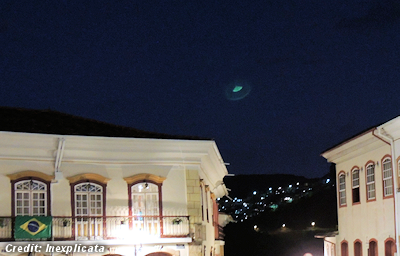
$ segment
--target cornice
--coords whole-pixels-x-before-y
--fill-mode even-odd
[[[141,173],[136,175],[124,178],[124,179],[128,184],[132,184],[141,181],[151,181],[158,184],[162,184],[166,177],[163,177],[152,174],[145,173]]]
[[[28,171],[24,171],[13,174],[8,174],[7,177],[9,177],[11,181],[16,180],[21,178],[32,177],[39,178],[46,181],[51,182],[54,178],[54,176],[48,175],[41,172],[29,170]]]
[[[79,181],[88,180],[93,180],[103,184],[107,184],[107,183],[110,179],[98,174],[92,173],[87,173],[83,174],[79,174],[74,176],[68,177],[67,176],[67,181],[68,179],[70,183],[75,183]]]

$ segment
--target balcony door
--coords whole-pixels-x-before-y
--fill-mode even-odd
[[[152,183],[142,182],[143,183],[138,183],[132,186],[131,190],[132,192],[132,215],[133,231],[136,232],[143,233],[147,235],[160,235],[160,218],[159,199],[159,195],[158,186]]]
[[[76,184],[74,189],[75,209],[75,214],[76,218],[75,223],[75,237],[79,240],[97,240],[103,238],[103,227],[104,229],[103,220],[103,187],[97,184],[88,182]]]

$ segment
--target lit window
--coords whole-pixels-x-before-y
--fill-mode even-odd
[[[96,184],[92,182],[83,182],[73,185],[74,200],[73,209],[74,213],[77,217],[75,220],[75,235],[77,239],[82,240],[91,239],[89,240],[101,239],[103,236],[103,218],[102,220],[103,212],[104,201],[103,192],[103,186]],[[88,217],[85,216],[92,216]]]
[[[159,189],[158,185],[151,183],[146,182],[142,182],[136,184],[131,187],[132,207],[132,214],[134,217],[132,220],[134,230],[142,230],[148,234],[155,235],[160,233],[160,221],[159,217],[160,213],[159,202]],[[145,216],[144,218],[140,216]]]
[[[388,158],[383,161],[383,179],[384,193],[384,197],[393,195],[393,184],[392,175],[391,160]]]
[[[345,179],[345,174],[340,174],[339,177],[339,202],[341,206],[346,205],[346,196]]]
[[[372,164],[371,164],[366,167],[367,172],[367,200],[370,200],[375,199],[375,176],[374,167],[376,167]]]
[[[357,169],[352,172],[352,191],[353,203],[357,203],[360,202],[360,197],[359,184],[360,186],[359,179],[359,170]]]

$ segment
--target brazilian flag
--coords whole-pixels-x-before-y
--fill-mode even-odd
[[[49,238],[51,237],[52,217],[46,216],[17,216],[15,220],[14,233],[14,238],[19,239],[32,239]]]

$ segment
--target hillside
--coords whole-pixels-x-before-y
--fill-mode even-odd
[[[221,210],[231,214],[236,222],[228,224],[224,230],[226,235],[225,239],[226,243],[225,250],[227,255],[240,255],[244,254],[255,255],[302,255],[307,252],[317,255],[322,254],[323,246],[323,240],[314,238],[314,235],[336,230],[337,221],[336,200],[336,191],[333,177],[328,174],[319,179],[308,179],[291,175],[239,175],[235,177],[230,177],[226,181],[227,186],[232,189],[231,194],[233,201],[225,198],[221,199]],[[283,200],[291,197],[292,200]],[[310,224],[315,221],[314,227]],[[240,192],[234,190],[238,187]]]
[[[313,183],[319,179],[308,179],[302,176],[298,176],[286,174],[273,174],[271,175],[244,175],[228,176],[224,178],[224,184],[232,191],[228,194],[232,197],[244,198],[248,196],[254,192],[252,191],[267,191],[271,187],[275,188],[282,187],[286,187],[290,185],[290,184],[294,185],[298,183],[302,184],[309,183]]]

